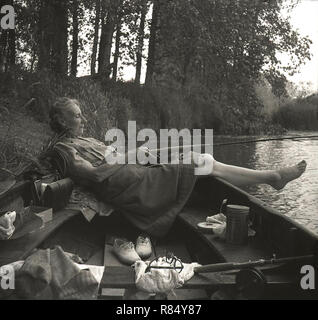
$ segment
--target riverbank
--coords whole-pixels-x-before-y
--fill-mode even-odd
[[[298,98],[291,101],[280,107],[273,115],[273,119],[274,123],[277,123],[289,130],[309,130],[311,131],[318,130],[318,94],[313,94],[309,96],[304,98]]]
[[[158,132],[161,128],[194,129],[214,128],[214,134],[247,135],[280,134],[284,131],[280,125],[274,125],[269,118],[257,112],[231,105],[218,104],[203,87],[187,88],[188,90],[175,90],[163,87],[148,87],[136,85],[132,83],[105,81],[95,77],[71,78],[73,77],[62,78],[44,73],[33,74],[20,72],[14,73],[2,74],[0,80],[0,117],[1,121],[0,130],[0,167],[8,168],[14,170],[22,167],[25,162],[35,158],[52,135],[49,125],[49,109],[58,96],[68,96],[79,100],[88,122],[85,135],[94,137],[103,141],[107,130],[114,127],[127,131],[128,120],[135,120],[137,124],[137,130],[144,128],[151,128]]]

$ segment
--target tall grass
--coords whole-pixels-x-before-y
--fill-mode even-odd
[[[137,129],[151,128],[157,131],[164,128],[213,129],[215,133],[238,134],[248,134],[269,133],[275,129],[269,121],[268,116],[254,112],[250,113],[236,102],[222,101],[217,100],[209,90],[195,81],[191,82],[184,88],[155,87],[151,88],[124,82],[100,81],[91,77],[75,78],[63,78],[47,73],[39,73],[33,74],[20,72],[16,74],[8,74],[6,79],[0,79],[1,86],[0,90],[4,93],[0,98],[0,120],[3,113],[8,113],[8,117],[0,126],[1,137],[8,134],[10,143],[0,138],[1,153],[4,154],[1,166],[20,161],[25,156],[36,156],[42,146],[53,134],[49,127],[49,111],[56,98],[65,96],[79,100],[84,114],[88,120],[85,135],[94,137],[103,141],[107,130],[114,127],[121,129],[127,133],[127,125],[129,120],[137,121]],[[12,155],[21,155],[17,159],[13,161]]]

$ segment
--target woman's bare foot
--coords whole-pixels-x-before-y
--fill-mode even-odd
[[[269,184],[271,185],[271,186],[277,190],[283,189],[287,183],[298,178],[305,172],[307,165],[306,161],[304,160],[294,166],[280,169],[275,172],[275,181]]]

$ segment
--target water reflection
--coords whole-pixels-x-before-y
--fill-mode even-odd
[[[282,191],[277,191],[269,186],[263,185],[245,189],[250,193],[261,199],[266,203],[317,233],[318,233],[318,139],[309,139],[307,140],[294,140],[272,141],[243,144],[217,147],[214,148],[214,155],[216,159],[225,163],[256,169],[270,169],[293,165],[304,159],[308,162],[308,168],[304,175],[298,179],[290,183]],[[237,140],[241,141],[245,138],[239,137],[217,137],[214,143]],[[312,133],[302,133],[308,135]],[[250,137],[245,140],[253,139]],[[301,134],[297,131],[297,135]]]

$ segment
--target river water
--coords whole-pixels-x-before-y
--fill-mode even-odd
[[[261,142],[241,144],[226,146],[215,146],[213,154],[216,160],[229,164],[241,166],[254,169],[270,169],[293,165],[304,159],[308,162],[307,170],[300,178],[288,184],[283,190],[277,191],[269,186],[265,185],[254,187],[245,188],[246,191],[260,199],[270,206],[275,208],[280,212],[294,219],[314,232],[318,234],[318,138],[312,138],[310,139],[299,139]],[[248,141],[256,139],[261,139],[267,137],[240,137],[218,136],[214,138],[214,144],[233,141]],[[288,132],[288,136],[299,136],[318,135],[318,132]]]

